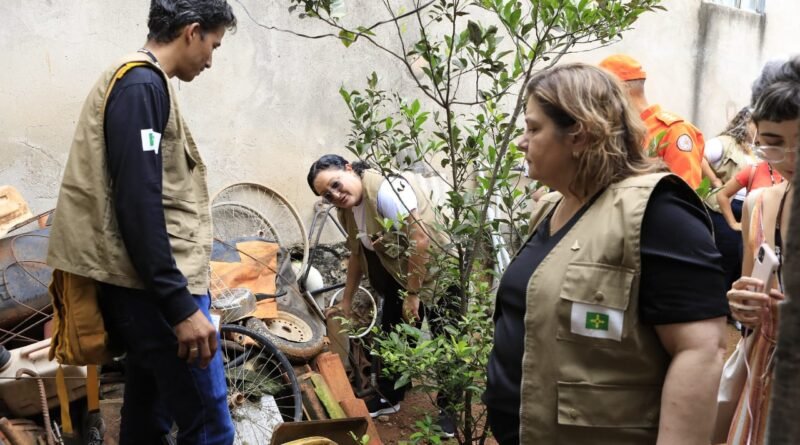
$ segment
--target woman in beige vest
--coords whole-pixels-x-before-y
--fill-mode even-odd
[[[456,307],[439,307],[432,302],[434,276],[429,272],[428,265],[432,248],[443,245],[444,238],[435,232],[433,206],[421,186],[412,175],[385,175],[362,162],[350,163],[340,156],[331,154],[320,157],[310,168],[307,180],[312,191],[338,208],[340,221],[347,231],[350,254],[342,304],[345,315],[349,316],[352,295],[358,287],[363,274],[367,274],[370,284],[383,299],[381,330],[390,333],[402,320],[420,327],[422,318],[427,314],[433,335],[442,333],[447,320],[458,312]],[[395,389],[396,378],[383,375],[378,379],[378,396],[366,401],[372,417],[397,412],[409,384]],[[446,437],[453,437],[455,432],[454,416],[450,415],[449,398],[441,393],[437,399],[440,410],[438,423]],[[441,300],[454,302],[457,289],[446,290],[451,297]],[[394,221],[394,228],[387,229],[383,222],[389,220]]]
[[[723,184],[705,200],[715,229],[715,241],[718,249],[723,256],[723,264],[726,274],[726,282],[729,287],[741,274],[742,244],[740,233],[729,222],[736,224],[741,220],[741,209],[747,192],[737,179],[737,172],[757,162],[750,147],[755,133],[755,128],[751,118],[751,111],[749,107],[744,107],[734,117],[722,133],[706,142],[704,153],[714,175],[712,183]]]
[[[641,151],[645,129],[627,100],[623,85],[605,71],[583,64],[566,64],[537,73],[527,87],[526,128],[519,145],[528,163],[530,176],[557,191],[542,198],[533,210],[532,231],[501,279],[497,294],[494,347],[489,362],[487,391],[484,396],[492,432],[501,444],[625,445],[660,444],[707,445],[713,423],[716,394],[725,350],[725,317],[728,312],[725,296],[724,275],[702,202],[682,179],[660,171]]]

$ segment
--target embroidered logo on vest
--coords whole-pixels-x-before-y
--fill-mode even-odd
[[[575,334],[583,336],[621,341],[622,331],[624,319],[624,311],[602,306],[582,303],[572,302],[571,319],[571,332]]]

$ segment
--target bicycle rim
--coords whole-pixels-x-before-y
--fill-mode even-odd
[[[377,321],[377,304],[375,298],[366,288],[359,286],[355,294],[352,298],[352,307],[355,312],[360,312],[356,309],[366,310],[367,314],[359,314],[370,321],[364,325],[353,326],[354,331],[348,333],[348,337],[352,339],[357,339],[362,338],[369,334]],[[340,298],[343,294],[344,288],[340,288],[335,292],[328,303],[328,307],[333,307],[339,302]]]
[[[246,204],[234,201],[214,204],[211,208],[214,238],[228,242],[233,242],[241,239],[258,238],[281,245],[281,241],[278,229],[262,213]]]
[[[242,326],[236,325],[222,325],[220,329],[221,339],[221,350],[227,383],[228,404],[235,431],[234,444],[261,443],[269,443],[275,428],[281,423],[302,420],[302,402],[298,383],[293,369],[286,358],[267,338]]]
[[[309,246],[307,232],[298,212],[290,202],[278,192],[264,185],[250,182],[240,182],[228,186],[219,191],[214,197],[212,201],[214,205],[225,202],[235,202],[244,204],[257,211],[272,223],[281,241],[281,247],[287,248],[298,247],[302,252],[302,271],[305,268],[309,251]]]

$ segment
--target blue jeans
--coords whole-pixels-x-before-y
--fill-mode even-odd
[[[147,444],[159,445],[174,423],[178,426],[178,445],[229,445],[233,443],[234,432],[227,404],[226,383],[221,355],[219,349],[206,370],[177,357],[177,340],[171,326],[166,322],[153,298],[147,292],[102,284],[100,304],[106,327],[115,342],[119,342],[127,353],[125,367],[125,387],[120,434],[120,445]],[[209,319],[210,296],[195,296],[198,306]]]

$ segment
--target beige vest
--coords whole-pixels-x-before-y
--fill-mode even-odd
[[[170,99],[170,113],[160,145],[163,165],[163,208],[173,256],[179,269],[187,277],[190,293],[201,294],[208,291],[208,268],[212,238],[208,191],[206,183],[206,169],[190,133],[181,115],[174,91],[166,74],[143,53],[134,53],[124,58],[105,71],[94,86],[84,104],[77,126],[60,191],[49,241],[48,264],[55,268],[103,282],[124,287],[143,289],[144,285],[138,277],[123,243],[117,224],[108,172],[104,134],[104,111],[107,94],[116,77],[121,78],[130,63],[145,63],[164,76]]]
[[[723,152],[718,167],[712,168],[717,176],[724,184],[731,179],[743,168],[751,163],[752,157],[746,154],[733,137],[725,135],[718,136],[723,145]],[[721,189],[717,189],[708,196],[704,201],[709,208],[718,213],[720,212],[716,194]]]
[[[638,300],[641,265],[640,254],[641,225],[648,201],[657,184],[674,190],[684,199],[700,203],[698,197],[683,180],[673,174],[649,174],[624,180],[608,187],[537,267],[527,284],[524,353],[522,363],[520,435],[522,444],[575,445],[634,445],[655,444],[659,419],[661,391],[670,359],[660,342],[653,327],[640,324],[638,316]],[[533,213],[532,230],[536,228],[562,198],[558,193],[544,196]],[[598,336],[587,336],[587,331]]]
[[[405,288],[407,284],[409,245],[405,231],[386,231],[380,222],[385,218],[378,213],[377,196],[381,185],[385,179],[379,172],[370,169],[364,171],[362,178],[363,194],[362,198],[365,202],[365,223],[367,234],[373,242],[373,246],[382,266]],[[414,175],[403,172],[402,177],[408,181],[415,193],[418,205],[416,210],[422,224],[432,239],[430,249],[434,249],[438,246],[444,246],[444,237],[434,230],[435,224],[435,215],[432,204]],[[364,273],[368,275],[368,268],[363,250],[365,248],[358,237],[358,229],[353,212],[349,209],[339,209],[338,216],[348,234],[348,246],[352,255],[357,255]],[[433,297],[434,291],[433,285],[434,277],[429,274],[424,281],[419,295],[423,302],[430,302]]]

